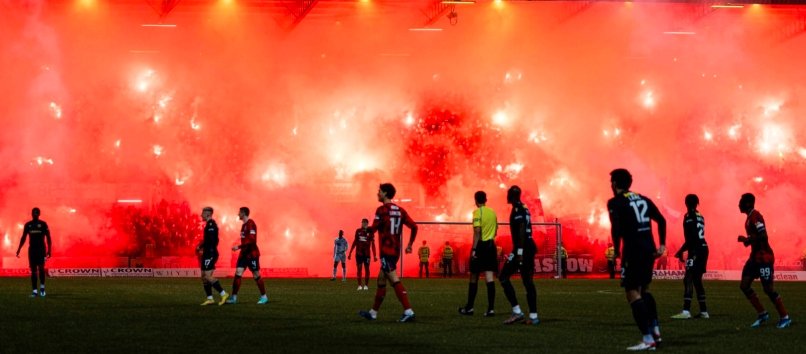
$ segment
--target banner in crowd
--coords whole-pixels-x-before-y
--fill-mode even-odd
[[[594,261],[592,256],[571,256],[567,258],[566,267],[566,271],[569,273],[594,273]],[[541,257],[537,256],[535,260],[535,273],[556,273],[556,258],[550,257]]]

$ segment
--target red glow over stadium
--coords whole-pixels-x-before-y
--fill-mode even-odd
[[[652,198],[669,221],[670,254],[682,244],[683,197],[688,193],[698,193],[711,247],[710,269],[739,269],[749,253],[735,238],[745,230],[737,204],[741,193],[753,192],[766,221],[777,261],[784,267],[799,263],[806,246],[802,223],[806,212],[806,101],[806,34],[791,31],[806,7],[784,6],[706,7],[682,3],[478,2],[454,7],[457,17],[428,19],[423,14],[435,1],[319,1],[304,18],[294,18],[271,1],[183,1],[161,14],[144,1],[0,1],[0,142],[0,257],[0,268],[26,268],[26,259],[13,256],[32,207],[39,206],[53,233],[54,257],[48,267],[119,266],[119,258],[192,257],[201,233],[201,208],[212,205],[221,231],[221,259],[228,268],[231,247],[239,238],[238,207],[248,206],[257,225],[263,268],[308,268],[308,276],[330,276],[334,238],[342,228],[349,242],[361,219],[373,217],[378,183],[394,182],[400,203],[416,221],[469,221],[475,190],[486,190],[501,220],[506,220],[505,187],[520,184],[533,213],[562,222],[568,253],[601,255],[610,235],[605,203],[611,196],[608,172],[617,166],[629,169],[635,178],[633,189]],[[468,227],[423,227],[405,268],[412,275],[416,268],[416,246],[427,239],[434,253],[445,240],[465,247],[473,235]],[[196,268],[195,261],[178,266]]]

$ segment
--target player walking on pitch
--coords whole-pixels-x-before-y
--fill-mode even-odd
[[[202,280],[207,299],[200,305],[205,306],[211,305],[216,303],[213,298],[212,289],[215,289],[221,297],[219,305],[223,305],[229,296],[220,284],[219,280],[213,277],[213,273],[219,256],[218,248],[219,240],[219,232],[217,224],[213,218],[213,208],[208,206],[203,208],[201,216],[205,223],[202,242],[198,245],[196,250],[200,257],[200,265],[202,273]]]
[[[50,232],[47,223],[39,219],[41,213],[40,209],[36,207],[32,209],[32,220],[26,223],[23,227],[23,232],[19,246],[16,252],[16,257],[19,257],[20,252],[26,241],[26,238],[30,236],[28,254],[32,291],[31,297],[34,298],[38,296],[46,297],[45,286],[46,273],[45,264],[45,260],[51,257],[52,251],[52,242]],[[37,281],[39,281],[39,290],[37,290]]]
[[[700,312],[699,317],[705,319],[710,317],[707,311],[706,302],[706,297],[702,279],[706,271],[709,251],[705,238],[704,218],[697,209],[699,202],[698,196],[694,194],[690,194],[685,197],[685,203],[687,208],[687,212],[684,218],[684,237],[685,241],[683,245],[675,255],[680,261],[685,263],[684,290],[684,300],[683,309],[681,313],[672,316],[673,319],[688,319],[692,317],[690,312],[693,293],[696,289]],[[687,260],[683,259],[683,252],[687,252]]]
[[[411,231],[411,236],[404,252],[411,253],[413,244],[418,230],[417,224],[413,221],[405,210],[392,202],[396,192],[395,187],[389,183],[380,184],[377,196],[378,200],[384,204],[377,208],[372,226],[368,227],[370,232],[378,232],[380,245],[381,271],[378,277],[378,283],[374,303],[371,309],[367,311],[359,311],[359,315],[369,320],[375,320],[381,305],[385,297],[387,281],[391,282],[396,295],[405,310],[398,322],[410,322],[415,319],[415,315],[410,304],[407,292],[396,273],[396,269],[400,254],[400,243],[402,239],[402,225],[406,225]]]
[[[782,329],[791,326],[791,320],[783,303],[782,298],[774,289],[774,254],[769,242],[764,219],[760,212],[755,209],[755,196],[750,193],[746,193],[741,196],[739,203],[739,208],[742,213],[747,214],[745,225],[747,236],[739,235],[737,241],[751,247],[750,257],[743,267],[740,288],[755,309],[758,315],[756,321],[751,324],[751,328],[757,328],[769,320],[770,316],[761,303],[751,286],[754,279],[759,278],[765,293],[775,305],[780,317],[777,328]]]
[[[616,258],[621,257],[622,273],[621,284],[625,291],[627,300],[630,305],[636,324],[643,335],[642,342],[626,349],[632,351],[655,350],[661,340],[655,299],[648,290],[652,277],[655,258],[664,253],[666,237],[666,221],[652,201],[644,196],[630,191],[633,176],[625,169],[616,169],[611,172],[611,186],[614,196],[607,202],[611,224],[611,232]],[[657,223],[660,245],[656,250],[651,224],[653,220]],[[623,251],[621,246],[623,240]]]
[[[256,242],[257,230],[255,222],[249,218],[250,212],[249,208],[242,206],[239,210],[239,217],[243,223],[240,236],[241,238],[241,244],[233,247],[233,251],[240,251],[236,266],[236,270],[233,285],[232,295],[226,301],[227,304],[233,304],[237,303],[237,295],[241,285],[242,275],[247,267],[251,272],[261,295],[257,303],[262,305],[268,303],[268,300],[265,289],[264,280],[261,278],[259,260],[260,253]]]

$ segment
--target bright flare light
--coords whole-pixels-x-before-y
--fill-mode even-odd
[[[735,140],[739,139],[739,129],[741,128],[741,124],[737,124],[733,125],[729,128],[727,133],[730,139]]]
[[[642,102],[643,106],[648,109],[654,107],[656,102],[652,91],[648,91],[643,95]]]
[[[707,141],[712,141],[713,139],[713,135],[710,131],[706,130],[705,130],[703,134],[703,138]]]
[[[497,125],[502,126],[506,124],[508,120],[507,114],[503,111],[498,111],[492,116],[493,123]]]
[[[152,151],[154,154],[154,155],[158,157],[162,155],[163,151],[163,147],[162,147],[159,145],[154,145],[152,149]]]
[[[265,171],[260,178],[263,182],[272,184],[278,186],[284,186],[287,181],[287,176],[284,167],[279,165],[270,165]]]
[[[414,124],[415,120],[411,112],[408,112],[406,116],[404,122],[407,126],[411,126]]]
[[[802,147],[801,146],[798,150],[799,155],[803,158],[806,159],[806,148]]]
[[[40,156],[38,156],[34,158],[34,162],[38,165],[41,166],[44,164],[54,165],[53,164],[53,160],[49,158],[47,158]]]
[[[443,222],[446,221],[447,217],[447,215],[443,213],[441,214],[440,214],[435,217],[435,221],[439,222]]]
[[[196,122],[194,117],[190,122],[191,129],[195,130],[199,130],[201,129],[201,125]]]
[[[119,139],[117,139],[114,144],[115,148],[118,148],[119,149],[121,145],[121,140]]]
[[[774,152],[778,154],[779,157],[783,157],[784,154],[790,152],[791,150],[787,143],[790,138],[790,134],[785,128],[778,124],[770,123],[764,124],[764,126],[758,141],[758,146],[759,152],[763,155],[767,155]]]
[[[55,118],[59,120],[62,116],[62,110],[60,106],[54,102],[50,102],[49,107],[53,113]]]
[[[764,177],[758,176],[753,178],[753,181],[757,183],[762,183],[764,179],[762,178]]]
[[[3,243],[5,247],[7,247],[11,246],[11,242],[10,237],[8,232],[6,232],[4,236],[4,238]]]

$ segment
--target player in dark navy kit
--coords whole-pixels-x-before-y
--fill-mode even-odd
[[[683,223],[685,243],[675,255],[680,261],[685,263],[684,290],[684,303],[682,312],[673,316],[672,319],[688,319],[693,317],[690,312],[693,292],[696,289],[700,312],[699,317],[705,319],[709,318],[706,305],[706,297],[702,279],[707,269],[707,264],[709,252],[708,246],[705,239],[705,229],[704,218],[697,209],[699,202],[698,196],[694,194],[690,194],[685,197],[685,203],[687,210]],[[687,259],[683,260],[683,252],[687,252]]]
[[[616,258],[622,258],[622,283],[636,323],[643,336],[642,342],[626,349],[630,351],[654,350],[661,341],[655,298],[647,291],[652,278],[655,258],[665,253],[666,229],[666,222],[656,206],[649,198],[630,191],[633,176],[625,169],[616,169],[611,172],[611,186],[614,196],[607,202],[611,224],[611,232]],[[655,221],[658,228],[660,245],[656,250],[651,221]]]
[[[513,246],[513,250],[502,267],[499,277],[505,296],[512,306],[512,314],[503,324],[511,324],[524,321],[525,317],[518,303],[514,288],[510,280],[511,276],[516,272],[520,272],[521,277],[525,290],[530,313],[525,323],[535,325],[539,324],[537,309],[537,294],[533,279],[535,268],[535,257],[537,248],[532,236],[532,228],[530,212],[521,200],[522,190],[517,186],[511,186],[507,193],[507,202],[512,205],[510,217],[510,226]]]
[[[231,296],[226,301],[227,304],[233,304],[237,303],[237,295],[240,288],[243,272],[248,268],[251,272],[260,292],[261,296],[257,304],[261,305],[268,303],[264,282],[260,274],[259,258],[260,254],[257,244],[257,230],[255,222],[249,218],[250,212],[249,208],[242,206],[239,210],[239,218],[243,223],[240,236],[241,240],[241,244],[233,247],[232,250],[236,251],[240,250],[236,265],[236,270],[233,282],[233,288]]]
[[[213,217],[213,208],[208,206],[203,208],[201,216],[205,223],[202,242],[197,246],[196,250],[200,257],[200,265],[202,273],[202,280],[207,299],[200,305],[204,306],[211,305],[216,303],[213,299],[212,289],[214,289],[220,294],[221,298],[219,305],[223,305],[228,296],[217,279],[213,277],[216,263],[219,257],[218,247],[219,241],[219,232],[218,227]]]
[[[36,207],[32,209],[32,220],[26,223],[23,228],[23,232],[19,246],[16,252],[16,256],[19,257],[20,252],[28,237],[30,237],[28,252],[29,266],[31,274],[31,278],[32,292],[31,297],[46,296],[45,287],[46,272],[45,265],[46,258],[50,258],[52,253],[52,244],[50,232],[47,223],[39,219],[41,213],[40,209]],[[39,290],[37,290],[37,282],[39,282]]]
[[[373,234],[368,231],[368,219],[362,219],[361,223],[362,227],[356,230],[354,241],[350,249],[348,256],[348,260],[351,259],[353,250],[356,250],[356,262],[357,270],[358,290],[368,290],[368,284],[370,276],[370,272],[369,268],[370,262],[370,249],[371,247],[372,257],[376,263],[377,261],[377,256],[375,243]],[[362,281],[362,269],[364,273],[363,284]]]
[[[392,202],[397,190],[391,183],[384,183],[379,186],[377,197],[384,204],[377,208],[372,226],[367,229],[371,232],[378,232],[380,245],[381,271],[378,277],[378,283],[373,308],[367,311],[359,311],[359,315],[369,320],[375,320],[379,309],[385,297],[387,281],[391,282],[395,292],[404,309],[404,312],[398,322],[411,322],[416,318],[410,304],[407,292],[396,273],[396,269],[400,254],[402,235],[402,226],[406,225],[412,232],[405,253],[411,253],[413,243],[416,238],[418,227],[405,210]]]
[[[746,193],[741,196],[739,203],[739,208],[742,213],[747,214],[745,225],[746,236],[742,235],[738,236],[738,242],[743,243],[745,247],[750,246],[751,250],[750,257],[743,267],[740,288],[756,310],[758,315],[757,320],[751,324],[751,328],[756,328],[768,321],[770,316],[761,303],[751,286],[754,279],[760,278],[764,291],[775,305],[780,317],[777,328],[783,329],[791,326],[791,320],[784,305],[781,297],[774,289],[774,254],[769,242],[764,219],[760,212],[755,209],[755,196],[750,193]]]

